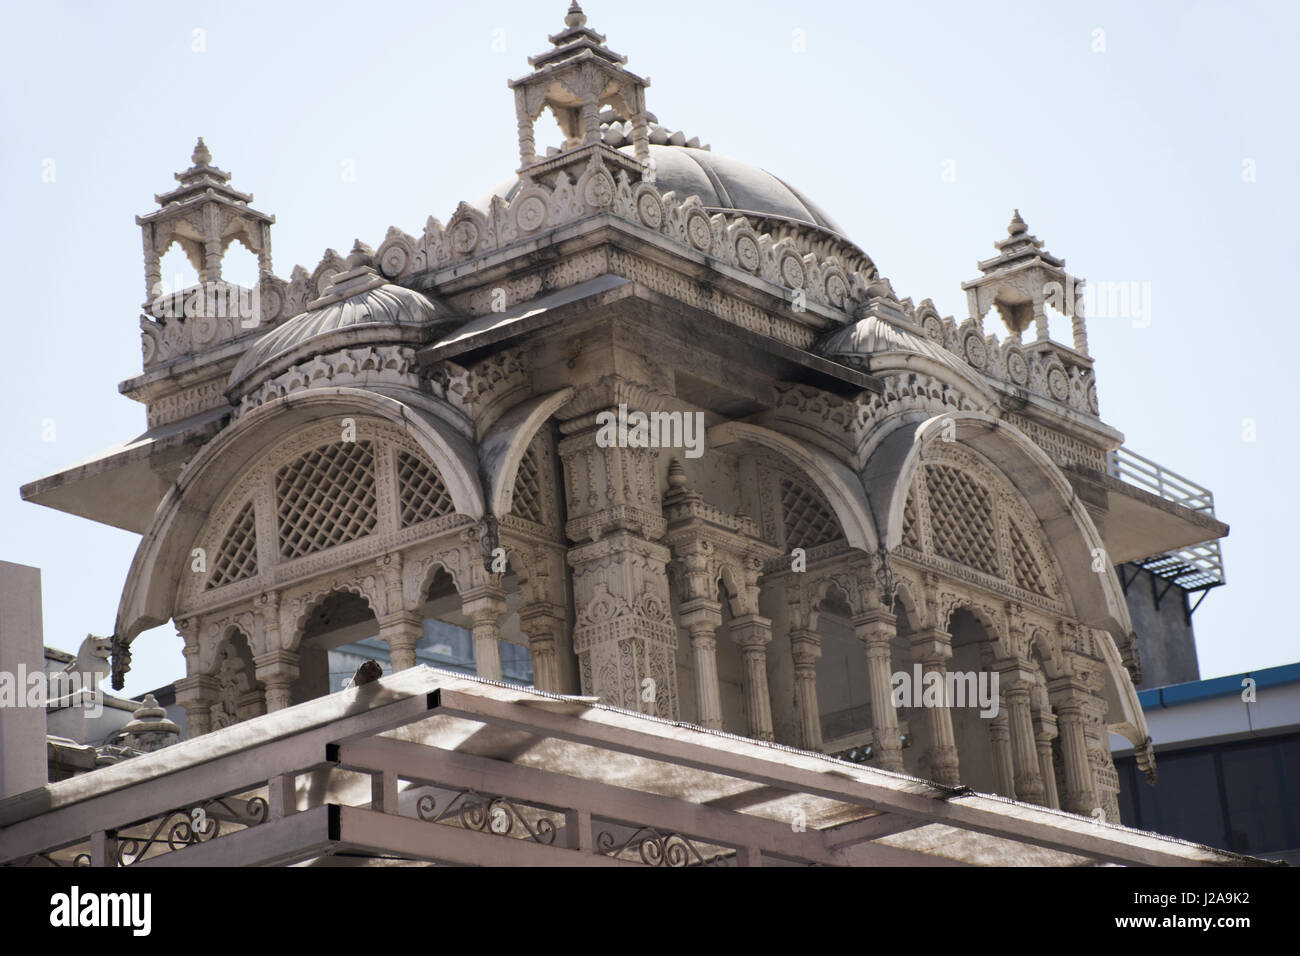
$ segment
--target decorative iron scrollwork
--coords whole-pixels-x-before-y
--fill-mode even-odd
[[[634,856],[647,866],[679,868],[695,865],[716,865],[721,858],[706,860],[693,842],[677,833],[664,833],[649,827],[643,827],[634,832],[624,843],[618,846],[618,839],[609,831],[601,831],[596,840],[597,851],[605,856],[621,859],[629,859]]]
[[[224,799],[213,799],[197,807],[177,809],[164,814],[149,837],[117,837],[115,854],[116,864],[123,867],[133,865],[146,856],[152,847],[165,843],[172,852],[214,839],[221,833],[221,821],[209,811],[219,807],[230,818],[246,827],[256,826],[267,819],[269,808],[265,798],[255,797],[244,802],[243,811],[239,811]]]
[[[426,822],[447,824],[451,819],[457,819],[461,827],[479,832],[487,832],[504,836],[513,836],[519,828],[527,838],[544,845],[553,845],[557,829],[549,819],[541,817],[531,825],[515,804],[503,797],[480,794],[472,789],[455,794],[440,811],[432,794],[424,794],[418,799],[416,807],[418,816]]]

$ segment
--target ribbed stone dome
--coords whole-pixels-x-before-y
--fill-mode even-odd
[[[308,310],[271,329],[255,341],[241,357],[231,373],[227,392],[249,385],[252,378],[263,379],[281,371],[312,355],[348,346],[402,342],[421,343],[427,340],[433,327],[457,318],[451,310],[416,291],[387,282],[371,268],[363,266],[335,276],[321,297],[310,304]]]
[[[830,334],[814,347],[817,353],[845,364],[870,371],[870,359],[890,353],[909,353],[923,356],[952,369],[964,377],[969,377],[972,371],[954,355],[927,337],[919,330],[874,315],[870,315]]]

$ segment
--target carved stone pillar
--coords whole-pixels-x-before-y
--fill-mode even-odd
[[[1088,816],[1099,805],[1088,757],[1086,735],[1087,709],[1091,702],[1087,687],[1073,677],[1063,677],[1048,683],[1052,704],[1057,716],[1066,792],[1061,795],[1061,809]]]
[[[386,615],[379,620],[379,637],[389,645],[391,669],[395,672],[415,666],[416,660],[416,646],[423,636],[423,621],[420,615],[413,611],[400,610]]]
[[[656,470],[658,449],[626,446],[618,436],[611,437],[596,409],[617,417],[619,404],[643,404],[644,393],[619,382],[595,387],[576,404],[591,411],[561,425],[560,457],[563,463],[568,515],[565,534],[575,543],[569,552],[576,616],[573,643],[579,662],[582,691],[612,705],[678,720],[676,669],[677,626],[671,618],[666,567],[672,553],[660,542],[666,531]]]
[[[541,603],[524,605],[519,612],[520,628],[527,636],[533,668],[534,686],[540,690],[555,693],[565,693],[558,657],[558,642],[562,639],[565,628],[564,609]]]
[[[1056,809],[1060,808],[1053,758],[1052,742],[1057,736],[1057,718],[1049,711],[1040,710],[1034,716],[1035,741],[1041,777],[1044,785],[1045,805]]]
[[[944,706],[923,708],[929,731],[930,747],[928,756],[931,778],[942,785],[957,786],[960,782],[960,772],[950,711],[946,695],[946,661],[952,656],[951,635],[936,626],[917,630],[909,636],[913,661],[922,664],[923,674],[937,673],[940,686],[944,688]]]
[[[498,586],[486,585],[465,592],[462,596],[462,613],[471,620],[476,654],[476,673],[481,677],[494,680],[501,680],[503,676],[500,651],[501,622],[507,611],[506,599]]]
[[[266,707],[269,713],[292,706],[292,684],[298,678],[300,657],[297,652],[279,649],[275,649],[254,658],[256,679],[265,687]]]
[[[1017,793],[1011,745],[1010,721],[1004,701],[999,699],[999,710],[997,716],[988,719],[988,733],[990,742],[995,791],[999,794],[1013,799],[1017,798]]]
[[[892,659],[891,642],[896,633],[896,617],[886,609],[877,607],[853,618],[854,633],[863,643],[866,655],[873,724],[874,747],[880,769],[900,772],[904,770],[897,712],[893,704],[891,676]]]
[[[1033,673],[1025,663],[1012,662],[999,668],[1000,676],[1008,711],[1011,750],[1014,763],[1015,792],[1019,800],[1045,806],[1045,793],[1035,741],[1031,710],[1031,692],[1035,685]]]
[[[186,710],[186,736],[189,740],[211,731],[211,710],[218,698],[218,685],[216,679],[207,675],[196,675],[177,680],[174,684],[176,695],[176,702]]]
[[[795,720],[802,748],[812,751],[822,751],[823,744],[816,676],[816,662],[821,656],[821,638],[813,629],[797,628],[790,631],[791,648],[794,665]]]
[[[766,648],[772,637],[770,620],[755,614],[734,618],[730,624],[731,637],[740,648],[743,660],[743,686],[745,710],[750,736],[758,739],[772,741],[774,737],[767,677]]]
[[[695,683],[695,697],[698,725],[712,729],[723,729],[721,699],[716,656],[716,630],[722,623],[721,605],[717,601],[695,598],[683,602],[679,608],[680,623],[690,636]]]

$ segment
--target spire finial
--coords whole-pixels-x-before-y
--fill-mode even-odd
[[[577,0],[573,0],[569,7],[568,12],[564,21],[566,26],[572,29],[585,26],[587,19],[580,6]]]
[[[1014,209],[1013,217],[1008,226],[1008,234],[1012,236],[1020,235],[1027,232],[1027,225],[1021,217],[1018,209]]]
[[[210,164],[212,157],[201,136],[197,141],[192,156],[192,161],[195,166],[204,167]]]

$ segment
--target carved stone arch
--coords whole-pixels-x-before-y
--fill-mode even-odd
[[[289,436],[324,418],[367,417],[393,424],[426,454],[446,483],[457,513],[474,520],[483,517],[485,504],[476,459],[465,437],[426,409],[361,388],[323,388],[306,390],[260,406],[211,440],[187,464],[159,506],[138,547],[119,605],[116,633],[129,643],[139,632],[165,622],[174,615],[186,557],[218,501],[240,477],[271,450],[284,443]]]
[[[812,583],[808,611],[809,627],[816,630],[823,607],[829,597],[837,595],[843,598],[843,602],[851,616],[857,613],[861,602],[854,589],[843,575],[828,573]]]
[[[1030,624],[1025,626],[1029,633],[1029,642],[1030,654],[1039,664],[1048,679],[1056,679],[1067,674],[1067,665],[1063,657],[1057,636],[1051,629],[1038,625]]]
[[[908,631],[915,631],[927,626],[925,603],[920,597],[923,593],[921,582],[914,581],[905,573],[896,572],[893,612]]]
[[[1104,667],[1107,700],[1122,719],[1115,727],[1138,747],[1145,747],[1148,735],[1131,677],[1124,666],[1116,641],[1131,642],[1133,631],[1123,590],[1108,560],[1102,573],[1091,570],[1095,554],[1106,555],[1102,537],[1064,474],[1038,445],[1009,423],[973,412],[954,412],[903,426],[892,433],[877,449],[863,476],[882,539],[890,549],[898,546],[902,535],[903,511],[908,488],[922,462],[923,449],[947,430],[951,439],[980,453],[987,460],[999,462],[997,470],[1013,485],[1041,527],[1061,575],[1062,590],[1072,604],[1072,615],[1084,626],[1098,630]]]
[[[990,647],[996,658],[1003,659],[1015,657],[1014,649],[1010,647],[1008,631],[1004,613],[974,597],[963,595],[953,595],[956,602],[947,607],[941,627],[951,633],[951,619],[958,611],[966,611],[979,623],[988,637]]]
[[[317,581],[303,588],[288,589],[281,603],[287,627],[287,636],[284,642],[285,649],[293,651],[299,650],[307,623],[311,615],[321,603],[334,594],[343,593],[355,594],[365,602],[377,620],[386,613],[382,583],[375,574],[363,573],[346,578],[336,576],[326,581]]]
[[[491,514],[501,518],[511,513],[520,466],[534,437],[552,415],[572,398],[574,390],[571,386],[530,399],[511,408],[498,418],[479,445],[478,457],[488,488],[488,507]]]
[[[708,440],[711,447],[723,447],[740,442],[745,442],[772,450],[798,468],[811,481],[833,510],[849,546],[868,553],[877,551],[877,536],[870,517],[870,509],[860,481],[849,467],[820,448],[811,447],[789,436],[773,430],[746,423],[731,421],[712,427],[708,433]]]

